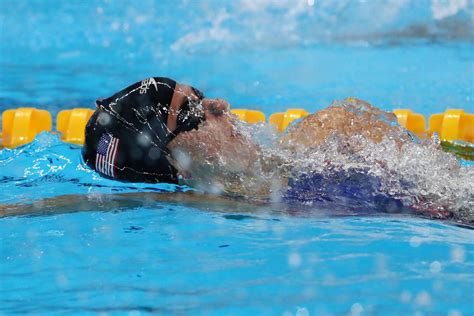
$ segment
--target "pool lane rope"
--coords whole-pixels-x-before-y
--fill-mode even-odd
[[[474,144],[474,114],[466,113],[461,109],[448,109],[443,113],[430,115],[429,126],[427,130],[424,116],[407,109],[395,109],[394,113],[397,117],[399,124],[422,138],[431,137],[434,133],[438,134],[441,140],[447,142],[460,141]],[[30,107],[26,108],[8,109],[2,113],[2,128],[0,132],[0,147],[14,148],[29,143],[35,139],[36,135],[44,131],[52,131],[52,115],[48,111]],[[60,111],[56,118],[56,131],[60,134],[63,141],[78,145],[83,145],[85,136],[85,127],[94,110],[87,108],[74,108]],[[303,118],[309,114],[305,109],[289,109],[285,112],[274,113],[269,117],[268,122],[276,127],[279,132],[284,131],[293,121]],[[265,122],[266,120],[264,113],[259,111],[246,109],[234,109],[230,111],[242,120],[251,124]]]

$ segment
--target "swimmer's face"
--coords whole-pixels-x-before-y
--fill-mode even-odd
[[[172,152],[175,159],[171,163],[177,168],[188,184],[200,188],[216,181],[225,184],[230,174],[242,174],[254,169],[248,166],[256,161],[256,154],[257,150],[255,145],[243,135],[239,131],[235,123],[237,118],[229,113],[229,104],[223,100],[203,100],[203,109],[206,114],[206,120],[201,123],[198,128],[187,132],[180,133],[167,146]]]

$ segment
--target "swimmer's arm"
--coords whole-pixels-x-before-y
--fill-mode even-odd
[[[191,87],[177,83],[175,89],[171,102],[167,122],[167,126],[169,131],[173,132],[177,127],[177,117],[181,106],[184,102],[186,98],[190,97],[193,98],[193,97],[197,98],[194,93]]]
[[[162,203],[174,204],[207,210],[222,212],[250,212],[254,209],[256,204],[248,201],[232,199],[220,196],[210,195],[191,191],[189,192],[163,193],[150,192],[92,195],[65,195],[22,204],[0,205],[0,217],[27,215],[38,215],[59,214],[75,212],[94,211],[117,211],[139,207],[151,208],[155,207],[159,208]]]

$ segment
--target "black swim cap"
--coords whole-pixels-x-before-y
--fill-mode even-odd
[[[82,151],[84,159],[89,166],[107,177],[134,182],[158,182],[177,183],[177,171],[169,162],[170,154],[167,145],[178,133],[195,129],[204,119],[204,113],[200,105],[203,95],[199,90],[193,88],[193,92],[199,98],[195,99],[187,98],[180,108],[177,119],[177,129],[171,133],[167,127],[167,121],[170,105],[177,83],[169,78],[153,77],[138,82],[120,91],[109,98],[97,101],[97,110],[87,123],[85,143]]]

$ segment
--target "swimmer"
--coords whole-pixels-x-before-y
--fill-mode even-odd
[[[403,175],[392,176],[393,171],[386,167],[382,158],[368,163],[361,153],[371,144],[377,146],[388,138],[394,145],[385,153],[395,155],[406,144],[412,144],[415,137],[397,125],[395,114],[382,111],[361,100],[353,99],[333,103],[330,107],[310,115],[291,127],[269,148],[258,143],[229,111],[229,104],[224,100],[208,99],[197,89],[164,77],[154,77],[137,82],[108,98],[96,101],[97,109],[87,125],[83,156],[86,163],[104,176],[120,180],[138,182],[161,182],[186,184],[205,192],[231,197],[240,197],[255,201],[297,202],[302,203],[337,201],[354,208],[369,209],[385,212],[404,212],[406,205],[432,217],[445,218],[451,215],[444,206],[431,205],[425,202],[423,197],[411,197],[409,193],[393,194],[383,181],[387,178],[398,186],[398,192],[408,192],[410,187]],[[336,145],[334,156],[317,155]],[[377,166],[374,172],[369,164]]]

